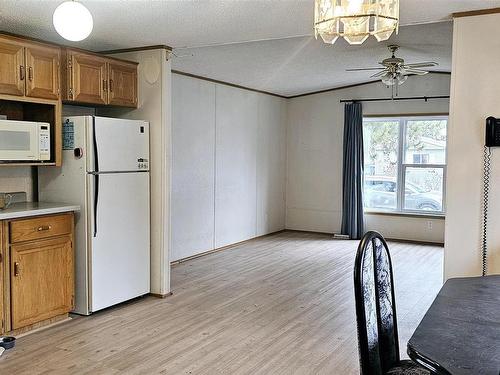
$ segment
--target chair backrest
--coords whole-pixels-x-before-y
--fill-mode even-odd
[[[359,245],[355,261],[354,279],[358,340],[361,375],[379,375],[383,374],[400,361],[398,338],[394,289],[392,266],[387,243],[381,234],[371,230],[365,234]]]

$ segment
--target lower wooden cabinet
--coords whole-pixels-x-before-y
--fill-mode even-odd
[[[0,308],[3,304],[4,331],[13,331],[39,323],[66,314],[73,309],[74,299],[74,262],[73,239],[73,213],[7,221],[2,224],[4,249],[2,249],[3,259],[5,263],[3,275],[4,285],[4,297],[0,303]],[[16,236],[21,228],[32,234],[22,237]],[[46,234],[55,228],[53,232],[51,237]],[[69,228],[61,231],[60,228]]]
[[[66,313],[72,309],[73,299],[73,272],[72,241],[67,236],[48,240],[39,241],[11,246],[11,311],[12,329],[16,329],[62,314]]]

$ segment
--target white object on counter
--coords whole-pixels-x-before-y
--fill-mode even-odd
[[[76,205],[71,205],[63,203],[32,202],[24,202],[20,203],[14,203],[9,206],[9,208],[0,210],[0,220],[6,220],[27,217],[34,216],[47,215],[80,210],[80,206]]]

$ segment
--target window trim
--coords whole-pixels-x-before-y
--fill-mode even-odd
[[[392,209],[364,208],[364,212],[368,214],[380,214],[408,216],[417,216],[443,218],[446,214],[446,189],[447,181],[446,181],[448,157],[448,144],[449,114],[422,114],[400,115],[363,115],[363,126],[366,120],[371,121],[384,121],[393,122],[398,121],[398,160],[396,181],[397,185],[397,190],[396,208]],[[423,164],[405,163],[406,159],[405,151],[406,147],[406,140],[407,122],[413,120],[441,120],[445,119],[447,122],[446,127],[447,133],[444,164]],[[405,209],[405,194],[406,172],[406,168],[424,168],[429,169],[431,168],[442,169],[443,173],[442,190],[442,211],[429,211]]]

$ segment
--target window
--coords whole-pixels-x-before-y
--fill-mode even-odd
[[[420,116],[414,117],[364,118],[363,123],[364,151],[364,170],[365,174],[364,189],[364,205],[366,210],[375,211],[407,212],[431,214],[444,214],[444,199],[445,185],[447,120],[447,116]]]
[[[413,154],[413,164],[427,164],[429,159],[429,154],[421,154],[415,153],[417,154]]]

